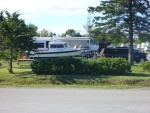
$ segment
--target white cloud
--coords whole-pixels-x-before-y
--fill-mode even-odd
[[[70,18],[68,19],[72,20],[72,17],[78,16],[79,18],[79,19],[84,16],[85,17],[87,17],[87,12],[88,6],[95,6],[99,5],[100,1],[101,0],[0,0],[0,10],[4,10],[7,8],[8,11],[12,13],[19,10],[19,12],[21,15],[20,17],[28,21],[26,22],[35,24],[38,28],[40,30],[44,28],[47,29],[51,29],[49,30],[55,32],[58,34],[64,33],[67,29],[73,29],[77,31],[82,33],[85,32],[83,26],[86,22],[85,20],[85,23],[78,23],[79,21],[74,22],[70,23],[73,25],[67,24],[68,23],[67,19]],[[60,18],[60,25],[58,25],[58,18],[56,23],[53,21],[52,20],[53,25],[50,25],[51,17],[54,17],[52,16],[59,17],[65,17],[65,21],[64,19],[61,20]],[[65,23],[68,25],[61,25],[61,23]],[[44,22],[46,23],[44,26]]]
[[[15,11],[20,10],[21,14],[23,14],[24,17],[32,17],[36,16],[39,17],[43,16],[43,15],[60,16],[66,16],[79,15],[83,15],[87,14],[87,10],[88,6],[94,6],[98,4],[100,0],[0,0],[0,6],[1,10],[7,8],[9,12],[10,11],[15,12]],[[33,16],[31,15],[35,15]]]

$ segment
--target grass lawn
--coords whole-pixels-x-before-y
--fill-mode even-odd
[[[4,61],[2,66],[0,66],[0,87],[5,87],[9,86],[13,87],[63,87],[83,88],[117,88],[121,89],[128,88],[137,88],[150,87],[150,74],[148,74],[142,70],[142,68],[138,65],[136,65],[132,66],[132,73],[131,73],[127,75],[85,75],[39,75],[33,74],[31,69],[30,67],[30,63],[28,62],[24,63],[20,63],[19,67],[15,61],[13,64],[13,74],[9,73],[7,69],[7,63],[5,62]]]

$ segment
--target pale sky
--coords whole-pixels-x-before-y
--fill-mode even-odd
[[[87,23],[88,14],[87,10],[89,5],[90,6],[97,6],[100,4],[100,0],[0,0],[0,10],[4,10],[6,9],[11,13],[12,13],[18,10],[21,15],[20,18],[24,19],[26,23],[27,24],[31,23],[38,27],[38,29],[39,31],[43,29],[44,28],[48,30],[56,33],[57,35],[60,34],[64,33],[65,31],[69,29],[73,29],[79,32],[84,34],[85,32],[85,30],[83,26]]]

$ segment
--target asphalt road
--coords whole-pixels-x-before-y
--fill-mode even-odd
[[[114,89],[87,89],[59,88],[0,88],[0,113],[150,113],[150,88],[140,89],[126,89],[122,90]]]

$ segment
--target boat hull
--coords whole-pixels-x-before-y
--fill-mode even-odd
[[[80,50],[70,50],[72,51],[68,51],[56,52],[51,52],[47,51],[41,52],[34,52],[34,53],[29,55],[29,58],[32,59],[49,59],[58,57],[69,56],[81,56],[82,51]]]

